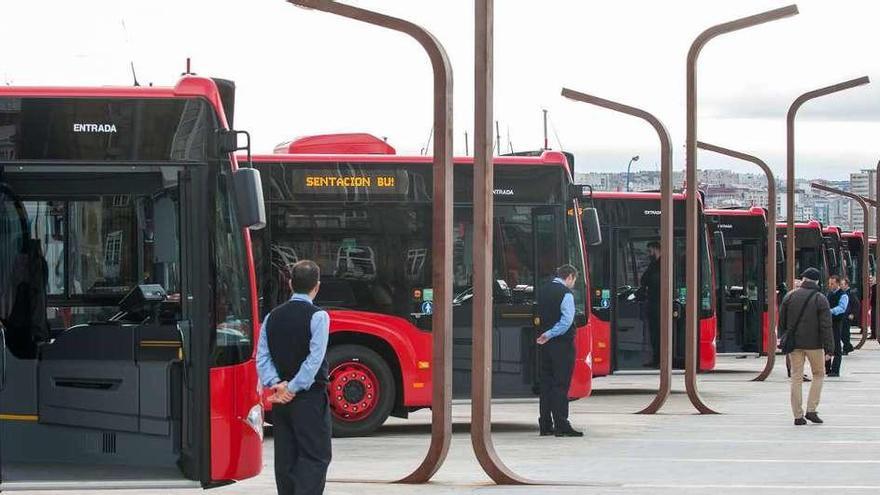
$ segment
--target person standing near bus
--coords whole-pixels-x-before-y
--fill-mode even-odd
[[[828,302],[832,319],[832,327],[834,343],[833,354],[833,360],[826,362],[826,376],[833,377],[839,377],[842,362],[843,352],[842,342],[844,327],[849,333],[849,323],[847,311],[849,306],[849,295],[843,290],[841,277],[837,275],[833,275],[829,277],[828,286],[829,291],[827,295]]]
[[[846,313],[846,318],[843,324],[841,335],[842,339],[842,351],[843,355],[847,355],[854,350],[851,340],[851,330],[852,326],[861,326],[861,303],[857,290],[851,288],[850,282],[848,278],[844,277],[841,281],[842,290],[848,295],[848,305]]]
[[[541,436],[554,435],[558,437],[582,437],[583,433],[574,429],[568,420],[569,412],[568,396],[575,359],[575,326],[574,322],[575,310],[574,298],[571,290],[574,286],[578,275],[577,268],[567,264],[556,269],[556,277],[542,288],[537,301],[537,311],[542,333],[535,341],[540,347],[540,380],[539,427]]]
[[[650,367],[659,367],[660,349],[660,293],[661,271],[660,263],[661,251],[661,244],[656,241],[652,241],[647,244],[650,262],[640,278],[640,286],[637,294],[639,300],[644,301],[644,320],[648,328],[651,341],[652,353],[651,359],[644,365]]]
[[[290,300],[274,309],[264,320],[258,343],[257,366],[261,382],[275,392],[269,400],[273,403],[275,467],[276,487],[279,495],[315,495],[323,493],[327,471],[331,458],[331,421],[327,388],[329,379],[328,364],[325,357],[329,338],[329,314],[312,303],[320,288],[320,268],[311,260],[301,260],[292,266],[290,283],[293,294]]]
[[[790,399],[795,425],[804,425],[808,420],[815,423],[823,423],[817,413],[825,372],[824,361],[830,360],[834,347],[830,307],[826,298],[820,291],[818,283],[820,276],[819,270],[811,267],[802,272],[802,285],[786,295],[779,308],[778,327],[781,332],[780,338],[783,343],[783,352],[789,352],[791,363],[791,384]],[[806,413],[804,415],[802,391],[804,364],[809,361],[813,379],[809,391]]]

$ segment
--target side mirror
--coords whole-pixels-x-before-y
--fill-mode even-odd
[[[849,266],[850,268],[854,266],[853,261],[852,254],[849,250],[845,250],[847,251],[844,251],[844,260],[848,268]]]
[[[592,207],[587,208],[583,208],[582,215],[582,223],[586,244],[589,246],[597,246],[602,244],[602,240],[601,227],[599,221],[597,209]]]
[[[587,325],[588,321],[588,317],[586,313],[580,312],[576,312],[575,316],[574,321],[576,327],[582,327]]]
[[[776,240],[776,262],[779,266],[785,264],[785,252],[783,242],[780,240]]]
[[[262,229],[266,224],[266,216],[260,172],[252,168],[243,168],[236,171],[233,176],[233,185],[235,196],[237,218],[241,227],[256,230]]]
[[[726,244],[725,245],[724,233],[720,231],[715,231],[713,235],[714,241],[714,249],[716,258],[722,260],[727,258]]]
[[[869,266],[872,273],[876,272],[875,271],[875,267],[876,263],[875,254],[871,253],[873,254],[869,254]]]

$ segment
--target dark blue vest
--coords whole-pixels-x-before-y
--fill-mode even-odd
[[[541,332],[545,332],[554,326],[562,318],[561,304],[566,294],[571,294],[571,292],[565,285],[554,282],[550,282],[542,287],[538,299],[538,316],[540,320],[540,328]],[[575,333],[573,330],[574,324],[563,334],[555,338],[557,339],[574,339]]]
[[[292,300],[278,307],[270,313],[266,327],[269,353],[282,380],[291,380],[299,370],[302,364],[309,355],[309,347],[311,339],[311,317],[322,309],[306,301]],[[315,385],[324,387],[328,382],[329,367],[325,358],[315,377]]]

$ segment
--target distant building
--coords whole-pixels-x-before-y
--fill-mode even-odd
[[[860,172],[850,174],[851,193],[877,200],[876,179],[876,170],[865,169]],[[849,212],[851,225],[861,230],[864,222],[864,213],[861,207],[854,201],[850,201],[850,205]],[[875,235],[875,227],[873,224],[869,226],[869,235]]]

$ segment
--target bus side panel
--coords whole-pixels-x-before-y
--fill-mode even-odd
[[[210,369],[211,405],[211,477],[213,481],[241,480],[253,477],[260,473],[262,465],[262,435],[248,424],[246,418],[252,408],[261,402],[256,386],[242,390],[243,385],[257,383],[256,368],[253,359],[237,365]],[[231,390],[233,392],[234,401],[229,400]]]
[[[575,339],[576,355],[569,392],[569,399],[577,399],[587,397],[591,394],[592,388],[591,354],[592,342],[590,326],[588,325],[583,327],[578,327]]]
[[[699,371],[709,371],[714,370],[716,362],[716,340],[717,318],[714,314],[711,318],[700,319],[699,332]]]
[[[591,337],[592,367],[592,376],[605,376],[611,374],[611,329],[610,322],[602,321],[593,315],[589,324]]]
[[[426,407],[431,405],[432,395],[432,333],[420,330],[402,318],[374,313],[355,311],[329,311],[331,324],[330,329],[331,334],[338,332],[360,333],[376,337],[389,345],[396,355],[400,369],[403,395],[403,405],[409,407]],[[430,363],[427,368],[420,369],[419,362]]]

